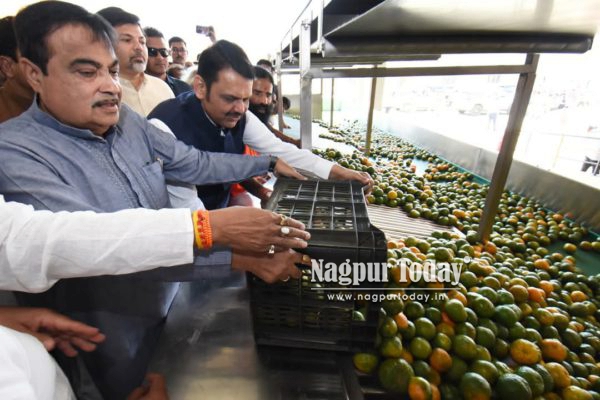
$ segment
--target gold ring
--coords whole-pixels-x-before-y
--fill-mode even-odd
[[[281,218],[280,224],[281,226],[285,226],[286,224],[287,218],[286,216],[281,214],[280,216]]]
[[[271,255],[275,254],[275,245],[271,244],[268,250],[268,254]]]
[[[311,263],[312,260],[311,260],[310,256],[309,256],[305,254],[303,255],[302,256],[302,262],[305,263]]]

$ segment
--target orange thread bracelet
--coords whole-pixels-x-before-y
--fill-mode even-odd
[[[196,246],[200,249],[207,249],[213,246],[212,238],[212,230],[210,225],[209,212],[205,210],[198,210],[192,214],[194,226],[194,230],[196,242]]]

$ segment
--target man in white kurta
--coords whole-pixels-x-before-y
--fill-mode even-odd
[[[116,7],[109,7],[98,12],[115,28],[117,35],[117,46],[115,50],[119,61],[119,80],[122,87],[122,102],[126,104],[139,114],[146,116],[161,102],[174,97],[173,92],[165,82],[158,78],[145,74],[148,57],[148,52],[146,44],[146,38],[140,26],[139,18],[135,15]]]

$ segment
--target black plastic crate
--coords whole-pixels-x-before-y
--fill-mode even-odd
[[[344,351],[352,351],[372,346],[375,336],[379,305],[374,302],[361,303],[353,299],[357,291],[347,291],[347,287],[335,282],[312,283],[310,269],[304,269],[302,279],[268,285],[254,275],[248,274],[255,339],[257,344]],[[352,263],[385,263],[387,255],[386,239],[382,232],[370,224],[364,196],[361,185],[357,182],[278,179],[266,208],[278,213],[302,221],[311,235],[310,246],[302,251],[316,260],[323,260],[324,264],[331,262],[338,264],[348,260]],[[365,321],[353,320],[353,312],[360,309],[365,313]],[[352,288],[360,290],[382,285],[366,282]]]

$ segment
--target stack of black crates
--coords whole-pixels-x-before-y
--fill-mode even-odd
[[[382,283],[364,281],[358,287],[353,285],[342,285],[337,282],[314,282],[311,268],[304,268],[302,279],[272,284],[267,284],[255,276],[248,274],[255,339],[257,344],[341,351],[355,351],[373,346],[377,324],[379,303],[364,300],[364,294],[384,293],[369,291],[370,287],[382,289]],[[313,180],[303,181],[279,178],[275,185],[273,194],[267,205],[267,209],[303,222],[311,235],[308,248],[300,250],[319,262],[341,264],[348,260],[352,263],[386,263],[387,247],[384,234],[370,224],[363,191],[359,182],[345,181]],[[364,319],[356,318],[359,309]],[[362,293],[363,299],[356,298]]]

